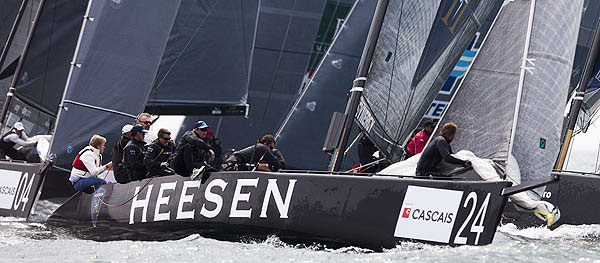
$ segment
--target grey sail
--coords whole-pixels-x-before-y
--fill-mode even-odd
[[[78,151],[87,145],[93,133],[107,137],[108,145],[114,144],[120,136],[120,129],[124,124],[133,122],[135,115],[140,113],[148,96],[169,36],[180,2],[176,1],[149,0],[145,1],[93,1],[89,3],[85,21],[82,27],[77,48],[73,60],[58,116],[50,151],[56,167],[70,169],[71,163]],[[105,152],[104,159],[110,159],[110,155]]]
[[[455,151],[462,150],[469,150],[479,157],[489,158],[506,163],[507,166],[520,168],[521,182],[528,182],[549,176],[559,151],[563,108],[568,88],[583,0],[519,0],[506,2],[497,17],[480,50],[442,119],[441,123],[454,122],[459,126],[459,132],[452,144]]]
[[[457,1],[390,1],[369,74],[362,102],[357,114],[357,122],[379,148],[393,160],[397,158],[398,150],[405,138],[409,137],[430,105],[479,27],[493,8],[495,1]]]
[[[182,1],[161,62],[152,91],[148,99],[146,110],[154,114],[199,115],[221,115],[212,111],[215,105],[228,106],[242,106],[243,111],[236,115],[244,115],[247,104],[248,88],[259,4],[260,0],[196,0],[192,1]]]
[[[83,14],[85,13],[87,2],[83,1],[55,0],[46,0],[35,33],[32,37],[30,46],[23,64],[21,74],[17,76],[18,80],[16,87],[15,96],[10,105],[7,119],[9,124],[20,119],[26,124],[29,134],[48,134],[54,121],[65,85],[71,61],[81,27]],[[14,76],[14,67],[20,56],[25,41],[30,30],[32,20],[40,1],[29,1],[23,17],[19,25],[13,42],[9,49],[5,70],[1,73],[5,79],[0,80],[0,86],[9,86]],[[4,87],[3,93],[7,92]]]
[[[352,80],[356,72],[369,29],[369,23],[364,23],[371,20],[378,0],[362,0],[356,1],[346,19],[342,28],[334,40],[307,86],[300,95],[276,134],[277,146],[285,155],[288,167],[307,169],[325,170],[328,165],[330,156],[322,151],[323,144],[327,133],[327,129],[333,112],[342,111],[346,103],[346,94],[352,85]]]

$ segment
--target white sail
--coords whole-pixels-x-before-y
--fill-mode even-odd
[[[549,176],[559,151],[562,119],[573,61],[583,2],[582,0],[518,0],[506,1],[484,42],[482,47],[442,119],[441,123],[454,122],[459,126],[459,132],[452,144],[455,150],[470,150],[480,157],[493,159],[506,163],[509,170],[518,166],[523,183]]]

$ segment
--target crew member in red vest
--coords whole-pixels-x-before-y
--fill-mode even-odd
[[[436,119],[426,121],[424,125],[424,129],[417,133],[409,142],[407,146],[407,150],[411,157],[415,155],[422,152],[432,133],[434,129],[437,124],[438,119]]]
[[[103,185],[107,183],[104,179],[97,177],[111,167],[112,169],[112,161],[102,166],[102,154],[105,148],[106,139],[99,135],[93,135],[88,146],[81,150],[73,161],[71,175],[69,179],[72,183],[75,190],[91,193],[90,187],[94,186]]]

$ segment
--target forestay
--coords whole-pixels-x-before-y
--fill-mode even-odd
[[[92,0],[89,4],[84,24],[82,28],[63,98],[50,151],[54,161],[54,165],[60,168],[68,169],[77,152],[86,145],[93,134],[99,134],[107,138],[107,145],[112,145],[119,139],[121,127],[126,123],[131,123],[142,108],[151,88],[161,58],[180,2],[176,1],[149,0],[145,1],[98,1]],[[110,150],[104,154],[105,159],[110,159]]]
[[[492,9],[494,2],[485,0],[475,1],[410,1],[392,0],[389,4],[370,69],[363,99],[357,113],[357,121],[361,128],[369,133],[370,137],[386,155],[391,155],[391,159],[397,159],[398,148],[412,132],[431,103],[480,25]]]
[[[549,176],[559,150],[563,107],[566,97],[574,53],[583,0],[519,0],[506,1],[468,72],[440,123],[455,122],[460,129],[452,145],[456,151],[464,149],[471,151],[481,158],[489,158],[504,162],[509,168],[509,175],[518,180],[518,174],[510,172],[518,166],[523,183]]]

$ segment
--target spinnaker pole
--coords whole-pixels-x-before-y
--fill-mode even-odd
[[[37,28],[38,23],[41,16],[45,1],[46,0],[40,0],[39,6],[34,18],[32,22],[31,28],[26,40],[17,65],[9,88],[6,95],[5,101],[2,107],[2,111],[0,113],[0,127],[2,127],[6,118],[9,106],[11,102],[14,95],[15,87],[22,69],[23,64],[26,58],[32,38]],[[21,7],[20,13],[24,10],[26,0]],[[15,21],[15,25],[13,25],[13,29],[15,29],[18,21]],[[4,49],[8,50],[8,44]]]
[[[588,82],[592,74],[594,65],[598,54],[598,48],[600,48],[600,18],[598,22],[597,22],[592,44],[588,54],[583,73],[578,86],[575,91],[575,95],[571,103],[568,115],[568,119],[566,131],[563,135],[563,140],[558,159],[555,166],[555,170],[562,170],[570,144],[570,143],[577,120],[583,101]]]
[[[388,6],[390,0],[378,0],[374,16],[371,23],[367,40],[360,59],[357,76],[353,82],[353,86],[350,92],[351,94],[346,107],[344,124],[340,133],[337,146],[333,154],[329,167],[329,171],[339,171],[343,160],[345,150],[350,134],[356,113],[363,91],[367,78],[368,73],[371,63],[373,54],[375,50],[381,29]]]

